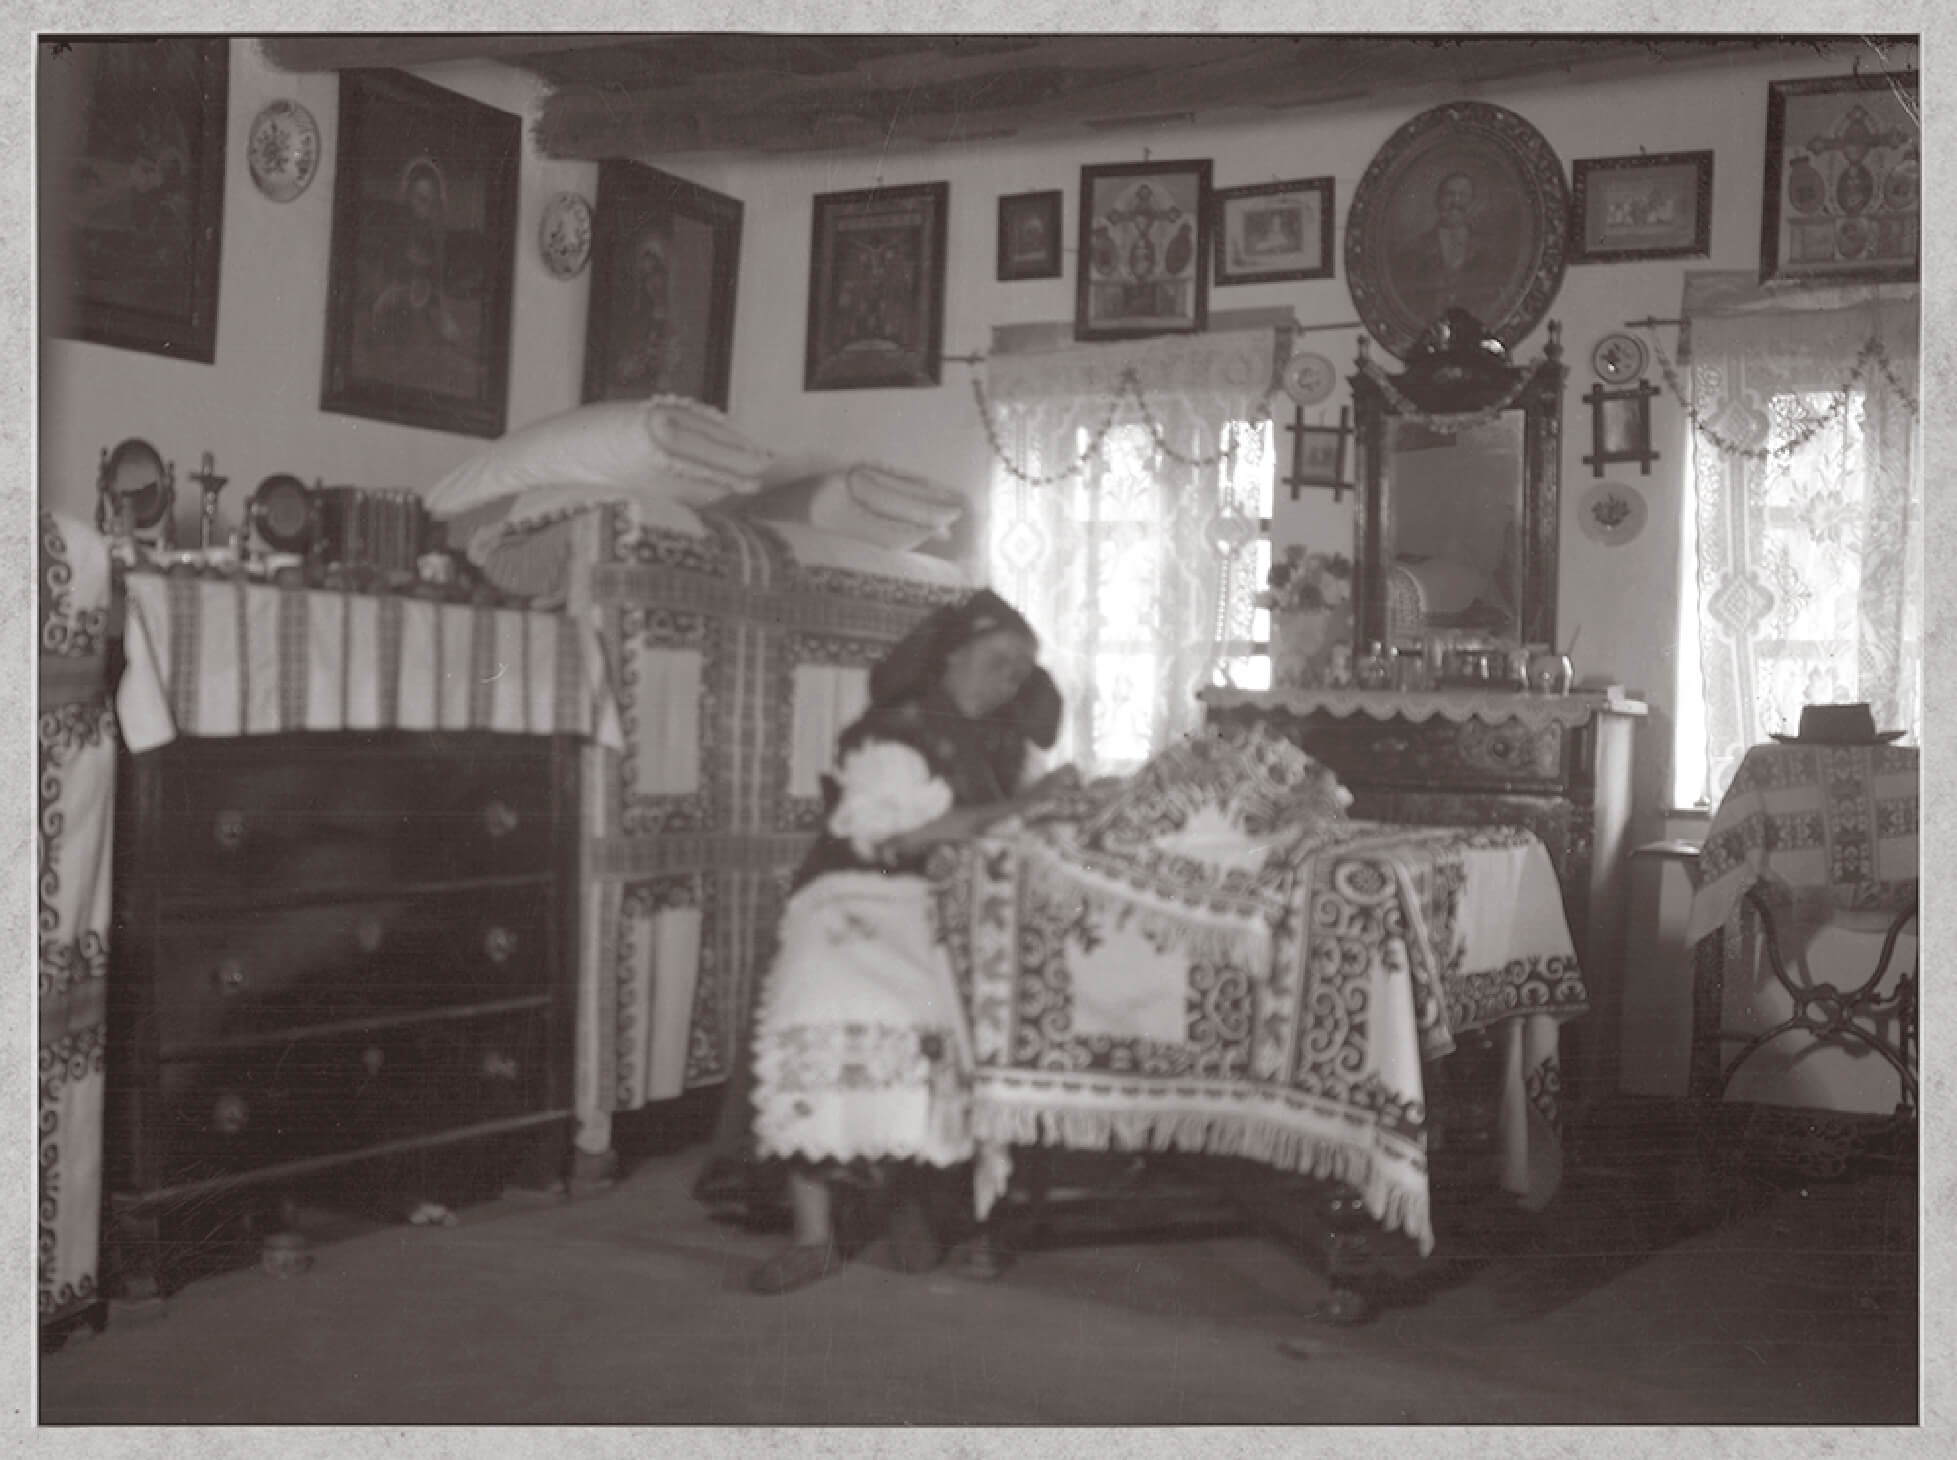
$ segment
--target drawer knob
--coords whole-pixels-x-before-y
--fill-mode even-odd
[[[507,962],[514,953],[517,945],[517,936],[505,927],[499,925],[490,927],[484,938],[484,952],[491,962],[500,965]]]
[[[235,851],[244,841],[246,825],[243,813],[235,810],[224,810],[217,813],[213,823],[213,836],[216,843],[222,850]]]
[[[243,960],[235,957],[228,957],[218,962],[213,975],[214,983],[221,994],[231,996],[242,992],[248,981],[248,973]]]
[[[216,1099],[211,1118],[212,1128],[220,1134],[234,1135],[244,1130],[249,1122],[249,1106],[244,1097],[233,1092],[224,1092]]]
[[[501,799],[492,799],[483,809],[481,816],[484,831],[493,840],[503,838],[516,830],[520,822],[520,817],[516,810]]]
[[[362,1052],[362,1064],[369,1076],[377,1076],[384,1064],[385,1056],[383,1050],[377,1046],[369,1046]]]
[[[372,913],[361,916],[354,929],[356,945],[362,953],[370,955],[378,951],[384,940],[384,927],[380,918]]]

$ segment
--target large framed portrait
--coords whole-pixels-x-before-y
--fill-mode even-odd
[[[1917,72],[1862,74],[1771,83],[1769,88],[1761,267],[1761,281],[1792,278],[1914,282],[1919,276],[1921,221],[1921,131]]]
[[[1570,263],[1577,264],[1706,256],[1710,252],[1713,151],[1701,151],[1575,160],[1572,165],[1572,234]]]
[[[521,118],[397,71],[348,71],[341,75],[339,135],[329,276],[325,375],[322,410],[483,437],[501,436],[505,428]]]
[[[1491,103],[1459,102],[1432,108],[1401,126],[1373,158],[1355,191],[1347,220],[1345,260],[1349,289],[1359,316],[1381,347],[1402,358],[1432,323],[1454,307],[1466,310],[1506,347],[1513,347],[1542,320],[1561,285],[1565,267],[1569,222],[1568,190],[1559,159],[1542,135],[1522,116]]]
[[[819,195],[815,196],[804,390],[933,386],[940,380],[949,184],[941,182]]]
[[[1203,160],[1086,166],[1082,168],[1075,336],[1083,341],[1198,332],[1206,328],[1211,216],[1211,163]]]
[[[1330,278],[1334,272],[1334,178],[1327,177],[1216,190],[1215,283],[1219,286],[1264,282]]]
[[[74,157],[63,160],[69,179],[68,247],[73,271],[73,310],[64,328],[80,340],[206,363],[215,359],[228,107],[228,44],[224,40],[164,39],[45,41],[41,60],[46,85],[79,87],[88,98]]]
[[[743,211],[741,202],[637,162],[606,159],[599,168],[582,398],[588,402],[677,395],[727,409]]]

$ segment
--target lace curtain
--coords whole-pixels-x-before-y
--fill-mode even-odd
[[[1756,286],[1715,276],[1688,282],[1685,314],[1690,324],[1691,459],[1695,499],[1696,589],[1686,607],[1696,618],[1704,733],[1702,775],[1688,746],[1681,746],[1681,792],[1716,805],[1748,748],[1775,732],[1792,732],[1805,704],[1868,700],[1880,728],[1918,731],[1922,636],[1922,480],[1916,445],[1919,328],[1915,300],[1807,294],[1795,301],[1765,296]]]
[[[1067,715],[1056,757],[1090,774],[1121,774],[1201,722],[1196,695],[1251,638],[1272,447],[1267,408],[1276,340],[1268,329],[992,356],[985,394],[995,456],[987,535],[989,579],[1040,630],[1044,661],[1067,696]]]

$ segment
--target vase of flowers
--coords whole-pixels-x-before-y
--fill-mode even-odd
[[[1328,688],[1350,683],[1350,653],[1354,629],[1351,560],[1343,554],[1314,552],[1294,543],[1272,564],[1259,604],[1271,613],[1272,685],[1276,688]]]

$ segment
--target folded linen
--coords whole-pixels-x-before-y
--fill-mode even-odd
[[[702,468],[712,475],[744,479],[757,478],[768,463],[769,453],[748,440],[723,414],[699,402],[664,395],[646,403],[646,428],[655,446],[676,464]]]
[[[796,479],[772,473],[765,491],[742,504],[752,515],[773,521],[803,523],[829,533],[895,551],[913,551],[928,541],[945,538],[966,509],[963,497],[948,487],[888,467],[864,463],[839,468],[810,461],[811,473]]]
[[[602,402],[578,407],[519,429],[487,447],[437,482],[424,496],[431,513],[450,517],[471,507],[533,487],[551,485],[608,486],[660,493],[687,505],[705,505],[730,495],[754,493],[767,454],[752,446],[738,451],[739,433],[710,407],[662,398],[651,402]]]

